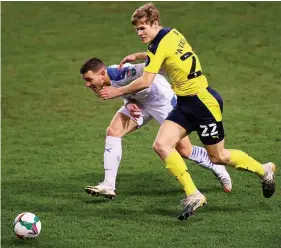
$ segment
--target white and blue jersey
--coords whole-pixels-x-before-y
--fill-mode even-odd
[[[174,95],[174,93],[169,82],[168,82],[164,76],[157,74],[150,87],[135,93],[122,96],[125,102],[136,102],[143,106],[161,106],[166,104],[170,104],[171,101]],[[111,85],[118,88],[119,87],[125,86],[129,84],[136,79],[140,77],[143,73],[144,68],[145,64],[132,64],[126,63],[121,71],[117,69],[117,65],[113,65],[107,68],[107,73],[111,81]]]
[[[141,91],[137,92],[133,94],[129,94],[122,96],[125,103],[132,102],[138,105],[141,110],[142,115],[138,118],[132,117],[126,107],[122,106],[117,112],[121,113],[129,117],[137,123],[139,128],[144,125],[150,120],[154,119],[160,124],[162,124],[172,110],[176,103],[177,102],[176,97],[169,83],[163,75],[157,74],[151,86]],[[107,73],[109,76],[112,86],[116,87],[120,87],[125,86],[129,84],[143,74],[144,64],[125,64],[122,70],[118,70],[116,65],[111,66],[107,68]]]

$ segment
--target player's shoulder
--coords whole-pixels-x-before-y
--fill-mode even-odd
[[[155,55],[158,47],[161,45],[165,45],[165,41],[164,37],[165,37],[169,36],[173,34],[175,30],[174,28],[165,28],[161,29],[149,46],[147,50]]]
[[[107,73],[110,79],[110,80],[119,81],[123,79],[124,79],[124,70],[119,70],[117,65],[112,65],[107,67]]]
[[[112,65],[108,67],[107,68],[107,72],[110,79],[110,80],[119,81],[130,78],[136,76],[136,75],[140,69],[138,68],[142,65],[140,64],[135,64],[125,63],[122,69],[118,69],[118,65]]]

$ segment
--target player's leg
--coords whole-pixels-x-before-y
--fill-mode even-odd
[[[201,207],[206,204],[206,199],[204,195],[197,189],[188,171],[185,163],[183,159],[180,155],[175,149],[176,144],[186,135],[186,129],[174,122],[169,120],[165,120],[161,126],[159,130],[158,134],[155,140],[153,147],[156,152],[163,161],[165,163],[166,167],[171,173],[179,182],[182,185],[187,197],[180,202],[185,205],[183,212],[179,215],[178,219],[181,220],[185,219],[192,215],[196,209]],[[172,116],[178,115],[177,111],[173,111],[170,116],[170,120],[174,118]]]
[[[106,131],[105,147],[104,154],[104,179],[99,185],[91,186],[86,186],[86,192],[93,195],[101,195],[105,196],[109,198],[115,198],[115,191],[116,179],[119,166],[122,156],[122,137],[126,134],[137,129],[138,125],[130,116],[123,106],[115,115],[112,120]]]
[[[104,155],[104,162],[105,176],[104,181],[115,190],[115,188],[117,173],[122,156],[122,137],[128,133],[136,130],[138,126],[136,122],[134,121],[128,116],[123,113],[119,112],[114,117],[106,131],[106,135]]]
[[[214,145],[205,145],[211,160],[216,163],[221,163],[235,168],[236,169],[240,169],[252,172],[259,176],[261,180],[262,184],[263,192],[264,197],[268,198],[272,196],[275,191],[275,181],[274,174],[276,167],[274,163],[270,162],[263,165],[247,154],[241,150],[227,149],[224,148],[224,140]]]
[[[259,176],[262,181],[263,189],[263,193],[266,198],[271,197],[275,190],[275,183],[274,179],[275,165],[272,163],[268,163],[263,165],[241,150],[227,149],[224,148],[224,131],[222,121],[222,100],[218,93],[211,88],[207,88],[206,91],[201,92],[197,95],[196,106],[199,114],[195,117],[203,123],[201,125],[198,120],[196,129],[201,141],[205,146],[208,152],[210,158],[213,163],[218,163],[231,166],[237,169],[241,169],[253,172]]]
[[[184,138],[177,144],[176,149],[182,157],[186,158],[197,163],[200,166],[205,169],[211,170],[218,179],[223,189],[226,193],[231,191],[232,189],[232,183],[231,178],[224,165],[216,164],[212,163],[205,148],[197,146],[192,145],[190,141],[188,136]]]
[[[190,159],[198,164],[203,168],[211,170],[219,180],[221,185],[225,192],[230,192],[232,189],[232,184],[231,179],[224,165],[217,165],[212,163],[209,158],[207,152],[205,148],[196,146],[192,146],[188,136],[186,136],[176,145],[176,149],[180,154],[184,158]],[[154,106],[149,106],[145,108],[148,113],[161,125],[175,106],[176,102],[176,97],[174,96],[171,101],[161,106],[153,107]]]
[[[175,149],[176,144],[186,135],[186,130],[178,124],[173,122],[169,120],[164,121],[159,130],[153,146],[154,149],[169,170],[177,179],[183,187],[186,195],[191,195],[195,193],[197,189],[192,180],[188,172],[187,173],[187,168],[182,158],[179,154]]]

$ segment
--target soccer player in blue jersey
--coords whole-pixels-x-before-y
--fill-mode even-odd
[[[176,103],[176,97],[169,83],[164,76],[158,74],[153,81],[152,86],[134,94],[128,94],[122,97],[125,104],[116,112],[106,131],[105,147],[104,154],[104,179],[100,184],[86,187],[85,189],[88,194],[99,196],[104,196],[111,199],[115,198],[116,179],[119,165],[122,158],[122,140],[123,136],[140,128],[146,124],[153,118],[160,124],[164,121],[172,110]],[[117,87],[121,87],[129,84],[143,74],[145,64],[126,64],[122,70],[118,70],[116,65],[106,67],[104,63],[98,58],[91,58],[84,63],[80,70],[82,78],[85,82],[85,86],[90,88],[96,93],[105,85],[111,85]],[[231,179],[224,165],[218,165],[211,162],[205,149],[197,146],[192,146],[187,135],[177,144],[177,149],[182,156],[195,162],[204,168],[212,171],[216,176],[220,182],[225,192],[230,192],[232,188]]]
[[[149,44],[147,53],[138,53],[127,56],[120,63],[121,68],[125,61],[131,62],[137,59],[146,59],[146,64],[143,75],[134,81],[129,85],[119,88],[109,87],[104,87],[99,93],[103,99],[108,99],[144,89],[150,86],[155,76],[159,71],[161,67],[165,69],[172,83],[172,87],[178,98],[177,105],[164,122],[160,128],[154,144],[154,149],[163,161],[167,167],[183,186],[186,196],[182,203],[185,205],[183,212],[178,217],[180,220],[185,219],[192,215],[196,209],[203,206],[206,202],[206,198],[196,187],[186,169],[183,159],[175,149],[178,142],[184,137],[193,131],[197,132],[209,155],[212,162],[226,165],[252,172],[258,176],[262,183],[263,195],[267,198],[271,197],[275,191],[275,182],[274,173],[276,169],[275,164],[271,162],[264,164],[260,163],[241,150],[227,149],[224,146],[224,130],[222,122],[222,112],[223,102],[219,94],[214,90],[208,86],[208,82],[203,72],[198,58],[185,38],[179,31],[174,28],[163,28],[161,24],[159,10],[152,4],[145,4],[136,10],[132,16],[131,20],[142,43]]]

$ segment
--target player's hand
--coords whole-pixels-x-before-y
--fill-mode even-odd
[[[121,70],[123,67],[125,63],[129,62],[133,62],[137,60],[137,58],[135,54],[130,54],[132,55],[129,55],[122,59],[118,66],[118,70]]]
[[[142,116],[143,116],[141,112],[141,110],[136,104],[132,103],[128,103],[127,105],[126,103],[126,108],[129,112],[132,117],[134,118],[138,118]]]
[[[98,93],[103,100],[105,100],[115,98],[121,95],[120,90],[118,88],[111,86],[105,86],[107,87],[103,87]]]

